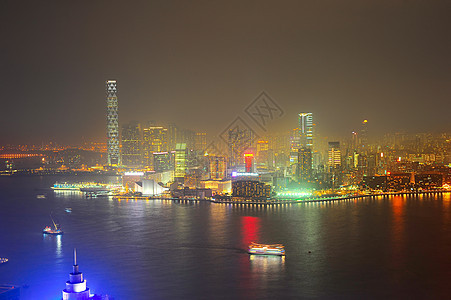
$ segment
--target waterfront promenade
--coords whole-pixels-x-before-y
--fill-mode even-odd
[[[111,197],[116,200],[122,201],[135,200],[159,200],[195,202],[200,202],[204,201],[213,203],[230,204],[247,204],[270,205],[278,205],[302,203],[317,202],[328,202],[349,200],[356,199],[360,199],[383,196],[401,195],[399,196],[408,195],[440,195],[444,193],[451,193],[450,190],[439,189],[441,190],[425,191],[406,191],[394,192],[378,193],[358,195],[349,195],[326,197],[305,198],[299,199],[291,199],[287,198],[281,199],[276,198],[264,200],[256,200],[252,199],[244,200],[233,200],[233,196],[228,199],[217,199],[213,197],[209,199],[182,198],[160,197],[131,196],[117,195]]]

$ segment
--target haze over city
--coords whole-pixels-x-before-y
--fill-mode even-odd
[[[234,299],[449,299],[451,258],[451,123],[448,115],[451,108],[451,1],[352,0],[296,1],[173,1],[0,1],[0,102],[0,300],[59,299],[63,300]]]
[[[448,113],[450,104],[450,1],[311,1],[226,1],[136,1],[128,3],[118,1],[75,3],[52,1],[45,4],[34,2],[3,1],[0,10],[0,24],[2,29],[1,66],[0,70],[2,109],[0,113],[0,134],[3,143],[39,143],[51,140],[71,144],[79,143],[82,137],[88,140],[105,140],[105,80],[118,79],[120,122],[153,120],[208,132],[209,136],[217,135],[264,90],[287,112],[310,111],[314,113],[318,131],[324,135],[343,136],[356,129],[363,119],[369,119],[372,133],[378,135],[388,132],[442,132],[449,130]],[[271,125],[273,130],[287,131],[296,125],[296,120],[286,116]]]

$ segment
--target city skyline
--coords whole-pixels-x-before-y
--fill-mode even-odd
[[[14,2],[4,3],[0,15],[5,32],[1,72],[3,106],[0,121],[0,135],[5,143],[36,143],[52,140],[68,144],[72,141],[104,139],[104,89],[100,87],[107,79],[116,79],[120,84],[120,122],[155,120],[197,130],[207,129],[210,136],[218,134],[263,91],[267,92],[284,111],[308,111],[314,113],[319,132],[333,137],[357,130],[362,119],[369,119],[373,135],[396,131],[417,132],[449,132],[447,113],[450,107],[449,68],[449,19],[446,15],[450,5],[447,1],[401,3],[375,1],[336,3],[332,1],[319,3],[291,2],[276,5],[270,1],[254,2],[211,3],[191,2],[139,3],[126,7],[118,3],[107,5],[92,2],[87,10],[82,6],[60,3],[44,6],[31,3],[26,11]],[[297,121],[284,117],[271,124],[273,131],[289,130]],[[107,22],[113,16],[116,22]]]
[[[0,86],[0,300],[59,299],[63,300],[182,299],[367,299],[449,299],[451,235],[451,123],[448,116],[451,109],[451,0],[344,0],[243,0],[29,1],[0,1]]]

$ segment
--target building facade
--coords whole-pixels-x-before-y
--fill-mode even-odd
[[[119,136],[118,106],[117,89],[117,84],[116,80],[108,80],[106,83],[107,105],[107,137],[108,165],[117,166],[121,165],[120,153]]]

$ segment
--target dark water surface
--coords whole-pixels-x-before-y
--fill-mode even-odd
[[[211,204],[207,203],[181,203],[157,200],[143,201],[118,201],[107,198],[87,199],[78,193],[56,193],[37,189],[52,186],[58,177],[0,177],[0,257],[8,257],[10,262],[0,265],[0,283],[27,284],[28,288],[22,290],[23,299],[61,299],[61,292],[71,270],[73,248],[77,247],[78,263],[92,292],[113,295],[116,300],[131,299],[300,299],[304,298],[379,299],[384,298],[449,299],[451,288],[451,198],[449,194],[441,196],[389,196],[358,200],[276,206]],[[279,257],[250,257],[245,250],[250,241],[285,244],[287,256],[283,259]],[[59,220],[65,233],[62,237],[42,236],[42,228],[51,223],[50,212]],[[37,194],[47,193],[46,199],[36,199]],[[72,214],[65,213],[64,207],[72,207]],[[73,181],[86,180],[82,178],[68,178]]]

